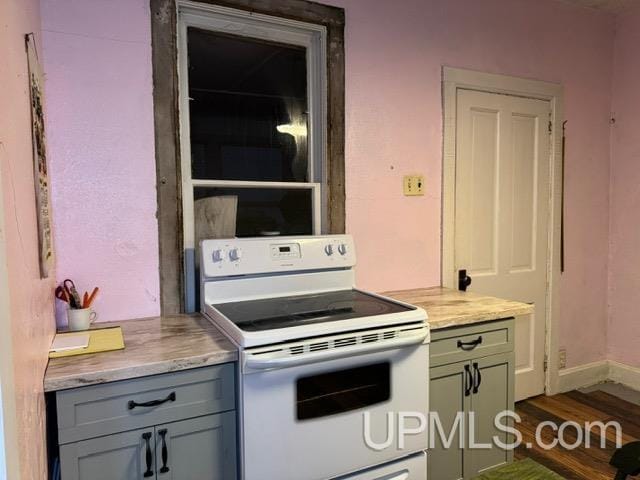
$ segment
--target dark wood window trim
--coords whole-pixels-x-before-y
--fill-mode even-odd
[[[151,19],[153,84],[157,186],[161,304],[162,314],[173,314],[184,311],[184,287],[183,232],[179,122],[179,100],[177,66],[177,24],[175,0],[150,0]],[[327,29],[327,203],[328,233],[345,233],[345,184],[344,180],[345,106],[345,67],[344,36],[345,18],[344,9],[303,0],[203,0],[202,3],[214,4],[264,14],[324,25]]]

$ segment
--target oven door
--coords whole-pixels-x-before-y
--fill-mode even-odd
[[[248,480],[324,480],[379,465],[427,449],[427,431],[406,436],[401,449],[397,432],[398,412],[416,412],[426,415],[428,411],[428,343],[418,343],[368,352],[360,350],[349,356],[270,369],[246,369],[242,375],[240,415],[243,479]],[[383,444],[390,434],[393,440],[387,448],[371,448],[365,440],[365,412],[369,412],[369,443]],[[406,428],[416,428],[420,422],[417,418],[409,418],[404,420]]]

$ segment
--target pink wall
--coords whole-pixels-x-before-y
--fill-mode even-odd
[[[617,27],[613,84],[613,115],[616,121],[612,129],[612,153],[611,174],[610,275],[608,345],[609,357],[620,362],[638,367],[640,363],[638,352],[640,334],[637,299],[640,288],[640,226],[637,213],[640,209],[640,134],[638,128],[640,121],[640,60],[638,56],[638,46],[640,42],[640,5],[633,10],[620,17]]]
[[[47,353],[55,327],[53,312],[53,289],[54,279],[40,280],[39,276],[37,227],[36,222],[27,66],[23,35],[33,31],[40,42],[40,16],[38,0],[10,0],[0,2],[0,86],[0,166],[2,181],[0,189],[3,196],[7,263],[10,284],[9,293],[17,418],[19,455],[23,480],[46,478],[43,377],[47,361]]]
[[[365,239],[374,233],[384,232],[375,242],[359,240],[359,279],[362,286],[378,290],[438,284],[440,263],[440,187],[442,139],[440,65],[447,65],[558,82],[565,86],[565,117],[569,120],[566,190],[566,270],[561,283],[561,345],[568,349],[568,366],[604,359],[605,351],[608,208],[609,113],[611,94],[611,56],[613,37],[613,19],[609,16],[551,1],[491,0],[404,1],[401,7],[386,1],[337,0],[333,2],[347,8],[347,185],[349,230],[358,238]],[[402,174],[418,170],[427,174],[427,197],[403,198],[400,188]],[[407,225],[414,225],[415,231],[406,230]]]
[[[152,92],[150,53],[150,17],[148,0],[42,0],[42,23],[49,112],[49,148],[52,160],[51,173],[53,180],[52,201],[54,205],[58,279],[72,278],[81,289],[88,290],[99,284],[102,291],[94,306],[102,320],[110,320],[159,315],[159,289]],[[59,301],[58,318],[63,317]]]
[[[358,282],[364,288],[380,290],[436,285],[440,279],[440,239],[442,122],[440,77],[442,64],[563,83],[569,136],[566,185],[567,231],[567,271],[562,279],[561,344],[567,348],[569,366],[605,358],[606,347],[608,226],[609,124],[614,19],[608,15],[550,0],[405,0],[400,4],[386,0],[330,0],[346,9],[347,141],[347,228],[356,238],[359,251]],[[158,313],[158,276],[155,207],[149,32],[147,0],[105,2],[97,0],[42,0],[46,63],[50,96],[50,149],[52,153],[60,279],[71,274],[83,283],[95,280],[106,288],[98,307],[103,319],[117,319]],[[410,198],[402,196],[401,176],[414,171],[427,175],[427,196]],[[81,172],[79,183],[70,172]]]

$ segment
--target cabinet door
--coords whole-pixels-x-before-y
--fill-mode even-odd
[[[122,433],[68,444],[60,446],[61,476],[62,480],[143,480],[147,478],[155,479],[154,440],[154,428],[149,428]],[[147,460],[150,464],[147,469]]]
[[[458,480],[464,478],[465,470],[463,466],[464,449],[459,447],[464,440],[463,424],[467,421],[465,416],[470,407],[470,375],[468,374],[469,362],[462,362],[454,364],[431,368],[429,389],[430,393],[430,413],[437,416],[443,428],[445,440],[449,436],[456,421],[462,422],[452,437],[452,442],[449,448],[445,448],[440,434],[435,427],[429,432],[430,438],[430,449],[428,453],[428,478],[440,480]]]
[[[474,377],[474,392],[471,398],[471,410],[474,414],[473,429],[469,434],[473,434],[476,444],[487,443],[493,446],[489,449],[476,448],[468,450],[471,464],[472,477],[493,468],[504,464],[512,460],[513,450],[506,451],[495,445],[493,439],[496,435],[504,444],[512,440],[509,436],[495,427],[494,420],[499,413],[508,410],[513,411],[514,367],[513,353],[507,353],[478,359],[470,361]],[[504,419],[501,423],[505,423]]]
[[[237,477],[235,412],[228,412],[220,414],[212,415],[156,426],[156,468],[158,480],[232,480]]]

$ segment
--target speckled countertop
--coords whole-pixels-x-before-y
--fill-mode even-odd
[[[167,316],[113,323],[100,323],[96,327],[122,326],[125,343],[124,350],[53,359],[49,361],[44,380],[44,390],[48,392],[194,368],[238,360],[238,352],[216,327],[200,314]],[[384,295],[424,308],[428,312],[430,329],[439,329],[528,314],[533,312],[532,305],[438,287],[430,288],[385,292]]]
[[[381,294],[410,304],[421,307],[426,310],[429,318],[428,322],[432,330],[465,325],[534,313],[534,305],[518,302],[440,287],[408,290],[385,292]]]
[[[118,325],[122,327],[125,344],[124,350],[50,359],[44,378],[44,390],[48,392],[83,386],[170,372],[234,361],[238,358],[237,350],[223,335],[219,330],[203,317],[199,314],[168,316],[112,323],[97,324],[97,328]]]

